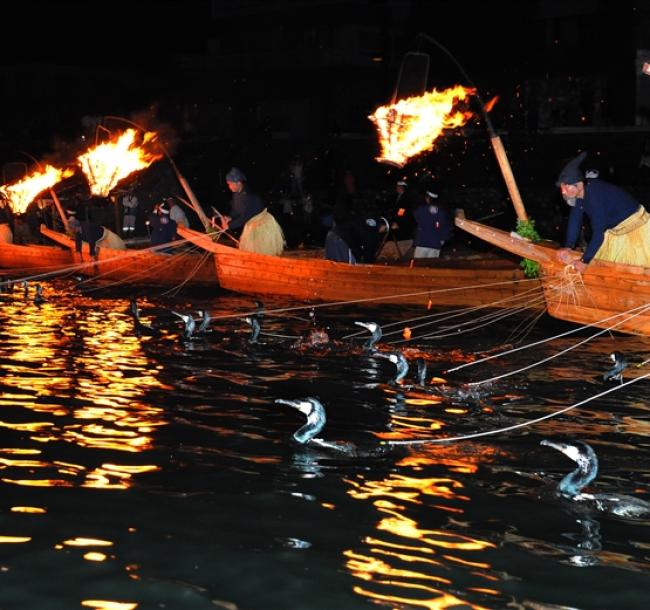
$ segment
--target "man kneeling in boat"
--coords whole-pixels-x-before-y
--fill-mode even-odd
[[[228,236],[235,239],[241,235],[239,242],[239,249],[262,254],[280,255],[284,247],[284,235],[280,226],[275,219],[266,209],[260,197],[248,189],[245,173],[234,167],[226,174],[226,180],[229,188],[233,194],[231,205],[230,215],[222,217],[222,231],[228,231]]]
[[[557,256],[560,261],[572,265],[578,272],[583,272],[592,259],[609,261],[624,264],[650,267],[650,216],[644,207],[628,193],[622,189],[598,178],[586,178],[580,166],[587,154],[583,151],[580,155],[568,162],[560,174],[557,184],[565,201],[571,208],[566,234],[565,247],[559,250]],[[581,258],[576,256],[571,250],[577,242],[582,225],[584,212],[589,218],[592,231],[592,236]]]

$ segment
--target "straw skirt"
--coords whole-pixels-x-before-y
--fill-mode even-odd
[[[650,215],[642,205],[636,212],[614,227],[605,231],[603,243],[595,255],[594,259],[602,260],[631,265],[650,267]]]

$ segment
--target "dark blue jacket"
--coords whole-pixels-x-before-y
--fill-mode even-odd
[[[234,193],[232,198],[230,214],[231,220],[229,224],[229,230],[234,231],[242,228],[251,218],[259,213],[264,209],[264,205],[260,197],[253,193],[244,190],[238,193]]]
[[[422,203],[416,207],[413,213],[417,226],[413,245],[423,247],[439,249],[451,236],[452,231],[449,216],[445,209],[441,205]]]
[[[602,244],[605,231],[614,227],[637,211],[640,205],[638,201],[621,188],[599,179],[591,179],[584,182],[585,194],[583,199],[577,199],[575,206],[571,208],[566,234],[565,247],[574,248],[583,223],[584,212],[589,218],[592,231],[592,236],[582,258],[585,263],[590,262]]]
[[[153,214],[150,218],[150,226],[151,236],[150,238],[152,246],[155,246],[171,242],[176,238],[177,223],[166,215],[158,216]]]
[[[79,223],[79,229],[75,234],[75,250],[80,253],[82,250],[82,242],[86,241],[89,245],[89,251],[92,256],[94,256],[96,251],[95,249],[96,243],[104,234],[104,227],[91,220],[84,220]]]

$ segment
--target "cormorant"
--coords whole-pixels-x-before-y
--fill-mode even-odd
[[[205,333],[210,331],[211,316],[207,310],[200,310],[197,312],[200,317],[201,322],[198,328],[197,333]]]
[[[614,364],[612,368],[603,374],[603,381],[619,381],[622,385],[623,381],[623,371],[629,364],[627,360],[620,352],[615,351],[610,354],[610,358]]]
[[[151,325],[141,322],[140,317],[140,311],[137,305],[136,299],[132,298],[129,305],[129,313],[132,317],[134,321],[134,327],[136,336],[140,337],[143,335],[158,335],[159,331]]]
[[[409,370],[409,365],[407,360],[401,352],[390,352],[386,353],[380,352],[375,352],[375,355],[382,358],[390,360],[397,367],[396,376],[390,381],[395,384],[399,384],[401,381],[407,374]]]
[[[362,322],[356,321],[355,324],[361,326],[365,328],[371,332],[371,336],[369,340],[365,343],[363,347],[368,351],[374,351],[374,347],[377,342],[381,339],[383,335],[382,330],[380,326],[374,322]]]
[[[588,508],[619,517],[635,519],[645,519],[650,517],[650,503],[643,501],[632,496],[606,493],[590,494],[581,492],[582,489],[596,478],[598,473],[598,459],[595,452],[587,443],[580,441],[569,443],[556,442],[544,439],[539,444],[548,446],[558,450],[578,464],[576,469],[564,477],[557,486],[557,494],[577,506]]]
[[[259,319],[257,315],[243,317],[243,320],[250,325],[251,329],[251,334],[248,340],[249,344],[256,344],[261,331],[261,327]]]
[[[43,290],[41,284],[37,283],[35,286],[35,294],[33,302],[37,305],[40,305],[46,301],[45,297],[43,295]]]
[[[183,338],[187,340],[191,339],[194,333],[196,325],[194,319],[191,315],[179,313],[172,310],[172,313],[177,316],[183,320],[184,324]]]
[[[341,441],[325,441],[324,439],[314,438],[322,429],[326,422],[326,416],[324,407],[320,401],[313,397],[305,397],[307,398],[294,400],[280,399],[276,399],[275,404],[284,404],[296,409],[306,416],[307,422],[296,431],[292,436],[292,440],[298,445],[318,448],[353,457],[358,455],[358,451],[357,447],[354,443]]]
[[[417,358],[416,362],[417,368],[417,375],[418,383],[421,387],[426,385],[427,365],[426,361],[422,358]]]

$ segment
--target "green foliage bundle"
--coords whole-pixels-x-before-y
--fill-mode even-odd
[[[535,228],[535,221],[530,219],[528,220],[517,220],[516,233],[521,236],[530,240],[534,243],[540,241],[541,237]],[[539,277],[540,265],[535,261],[528,259],[522,259],[520,265],[526,277],[531,278]]]

